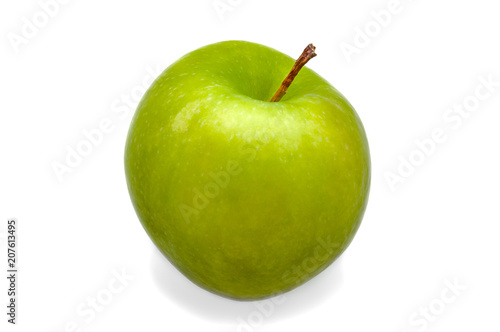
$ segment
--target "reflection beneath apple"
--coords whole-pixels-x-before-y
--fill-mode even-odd
[[[341,266],[342,256],[325,270],[315,277],[304,284],[280,296],[258,301],[238,301],[225,298],[211,293],[197,286],[178,271],[155,247],[152,256],[151,267],[154,279],[160,291],[170,300],[189,311],[208,320],[238,325],[238,331],[247,331],[272,321],[302,314],[316,307],[329,298],[340,288],[343,281]],[[245,329],[244,324],[249,324]]]

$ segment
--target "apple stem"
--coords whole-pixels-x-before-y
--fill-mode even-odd
[[[288,88],[304,65],[311,59],[317,55],[315,52],[316,47],[311,44],[309,44],[304,50],[300,57],[296,61],[289,74],[284,80],[270,101],[271,102],[276,102],[280,101],[282,97],[286,94]]]

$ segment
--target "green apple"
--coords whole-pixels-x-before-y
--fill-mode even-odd
[[[269,102],[296,61],[286,55],[269,47],[242,41],[227,41],[206,46],[185,55],[169,67],[156,79],[141,101],[132,120],[126,143],[125,160],[126,178],[131,199],[142,225],[154,243],[173,265],[194,283],[211,292],[234,299],[245,300],[261,299],[291,290],[315,276],[331,264],[350,244],[361,222],[367,203],[370,184],[370,160],[368,144],[363,125],[350,103],[322,77],[306,67],[300,71],[282,99],[276,102]]]

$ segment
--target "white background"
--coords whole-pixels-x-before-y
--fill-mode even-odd
[[[480,77],[500,82],[499,5],[493,0],[455,1],[401,0],[398,10],[382,28],[371,13],[390,8],[390,0],[285,1],[221,0],[231,9],[218,14],[213,0],[186,1],[72,0],[62,4],[45,23],[38,0],[2,1],[0,8],[0,96],[0,171],[1,267],[5,272],[6,248],[5,234],[7,217],[19,219],[19,289],[18,326],[6,324],[6,278],[0,283],[1,331],[71,331],[72,321],[83,331],[395,331],[500,331],[499,190],[500,86],[496,86],[460,123],[445,119],[449,109],[466,101],[474,106],[476,87],[482,91]],[[277,301],[237,302],[213,295],[193,285],[160,256],[143,230],[130,203],[124,177],[123,155],[126,133],[144,81],[151,71],[162,70],[186,53],[209,43],[231,39],[247,40],[268,45],[296,58],[308,42],[316,44],[318,56],[308,64],[336,87],[353,103],[366,128],[372,155],[372,190],[364,221],[352,245],[338,261],[319,276]],[[65,163],[68,147],[74,149],[86,139],[83,132],[97,129],[104,118],[111,122],[113,128],[60,182],[53,168],[54,162]],[[415,142],[428,140],[437,129],[447,136],[424,156]],[[108,301],[94,316],[78,314],[78,308],[88,310],[87,301],[94,296]],[[23,34],[23,27],[34,18],[40,28],[16,47],[10,39]],[[109,284],[118,287],[116,272],[133,277],[108,300]],[[419,162],[413,171],[400,168],[401,158]],[[386,178],[389,171],[404,181],[391,187]],[[358,53],[346,57],[340,46],[354,45]],[[368,42],[358,31],[371,28]],[[123,101],[132,94],[130,106]],[[124,114],[112,111],[119,105]],[[460,285],[458,289],[449,289],[454,282]]]

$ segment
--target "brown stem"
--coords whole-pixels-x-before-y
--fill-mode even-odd
[[[300,57],[296,61],[290,72],[281,85],[270,101],[272,102],[276,102],[280,101],[282,97],[286,94],[288,88],[291,84],[303,66],[311,59],[317,55],[315,52],[316,47],[311,44],[309,44],[304,50]]]

